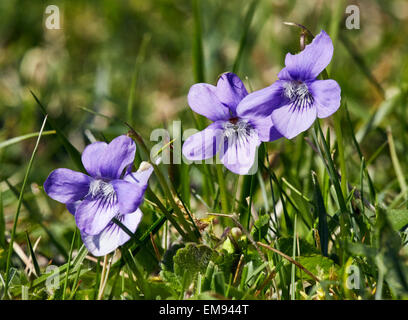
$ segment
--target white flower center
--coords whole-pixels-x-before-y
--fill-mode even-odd
[[[253,134],[254,134],[254,130],[249,123],[245,120],[240,119],[236,118],[233,118],[223,124],[223,126],[224,131],[223,134],[224,137],[233,143],[239,142],[238,143],[242,142],[247,141],[247,138]]]
[[[113,187],[110,183],[103,180],[98,179],[94,179],[90,184],[89,193],[93,198],[98,197],[110,198],[116,196],[116,193]]]
[[[284,95],[291,101],[295,108],[296,107],[301,107],[310,106],[313,102],[313,97],[305,83],[300,81],[288,81],[283,84],[284,91]]]

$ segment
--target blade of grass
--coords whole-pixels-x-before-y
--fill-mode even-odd
[[[343,194],[344,198],[347,194],[347,170],[345,158],[344,147],[342,130],[341,123],[342,114],[342,110],[340,110],[335,114],[334,115],[334,126],[337,139],[338,154],[339,164],[340,162],[341,182],[341,187]]]
[[[192,52],[192,56],[194,79],[195,83],[201,83],[205,82],[205,63],[203,47],[203,36],[202,27],[201,12],[200,8],[201,0],[192,0],[192,7],[194,24],[193,27]],[[203,178],[204,182],[203,186],[205,198],[208,204],[214,193],[214,181],[213,176],[209,167],[207,164],[203,164],[203,168],[204,172]],[[205,117],[195,113],[191,110],[194,121],[196,126],[199,130],[203,130],[207,125],[207,121]]]
[[[152,190],[148,187],[146,190],[146,193],[147,197],[151,199],[158,207],[162,212],[167,219],[168,219],[183,238],[187,239],[188,237],[184,230],[181,227],[177,222],[173,216],[166,208],[161,202]]]
[[[329,34],[332,40],[334,48],[336,48],[337,40],[338,39],[339,27],[340,27],[345,5],[346,0],[338,0],[336,1],[335,1],[333,13],[331,16],[329,30]],[[327,67],[327,71],[330,75],[333,64],[331,64]]]
[[[33,208],[29,202],[23,199],[22,204],[29,213],[30,215],[41,228],[45,231],[48,236],[50,240],[64,257],[66,259],[68,258],[68,254],[66,251],[64,246],[59,242],[55,236],[47,227],[44,223],[44,222],[39,212],[38,208]],[[6,179],[3,181],[5,181],[9,188],[15,196],[18,199],[21,192]]]
[[[73,272],[77,272],[78,268],[82,265],[83,261],[88,253],[88,251],[85,246],[86,245],[82,245],[77,254],[72,262],[72,267],[69,269]],[[34,288],[44,283],[50,275],[51,274],[43,274],[42,276],[34,280],[30,288]],[[68,263],[65,263],[65,264],[59,267],[58,268],[59,273],[61,276],[61,280],[64,273],[65,272],[66,272],[68,268]]]
[[[134,99],[135,97],[140,75],[140,70],[142,66],[146,56],[146,50],[151,38],[151,34],[144,34],[142,39],[135,63],[134,71],[132,76],[131,85],[128,101],[127,108],[127,118],[131,125],[134,125],[133,119],[133,115]]]
[[[347,106],[347,104],[345,104],[346,119],[348,123],[351,133],[353,143],[357,151],[361,161],[363,161],[364,156],[363,155],[356,136],[354,130],[351,120],[349,112]],[[370,190],[370,195],[371,199],[369,200],[373,203],[376,203],[376,192],[370,175],[367,169],[368,163],[364,165],[365,174],[366,174]],[[381,150],[384,147],[380,147]]]
[[[13,251],[13,244],[15,239],[17,226],[24,193],[25,189],[28,179],[34,160],[39,144],[41,137],[43,131],[47,120],[47,115],[46,115],[43,122],[38,136],[37,141],[31,156],[25,175],[23,182],[22,189],[21,189],[18,201],[17,208],[11,233],[6,263],[6,269],[4,297],[7,298],[8,294],[9,277],[10,273],[11,262],[11,258]]]
[[[401,192],[406,195],[407,193],[407,189],[408,189],[404,174],[403,173],[395,148],[394,140],[392,134],[391,127],[387,127],[387,135],[388,143],[390,151],[391,158],[394,169],[401,189]]]
[[[347,206],[343,194],[339,180],[339,176],[332,160],[330,150],[320,126],[319,119],[316,119],[313,134],[315,141],[317,147],[322,158],[324,162],[330,177],[330,181],[331,181],[334,187],[336,195],[340,209],[340,238],[344,240],[347,238],[348,228],[346,224],[347,214]],[[343,264],[344,254],[343,256],[344,251],[342,247],[340,247],[340,260]],[[323,147],[323,150],[321,150],[318,140],[317,135],[320,135]]]
[[[41,276],[41,273],[38,262],[36,258],[34,250],[32,245],[27,231],[26,232],[26,239],[30,253],[31,258],[34,268],[35,274],[37,277]]]
[[[48,119],[48,124],[56,133],[61,143],[64,147],[65,149],[68,153],[75,164],[78,170],[84,173],[86,172],[84,167],[82,163],[81,156],[80,152],[70,143],[58,126],[54,123],[52,119]],[[40,101],[34,93],[30,89],[30,92],[36,101],[44,115],[47,116],[47,111],[45,107]]]
[[[126,234],[130,236],[130,237],[139,247],[143,246],[143,243],[137,237],[135,233],[134,233],[125,226],[119,219],[115,218],[113,218],[112,221],[122,229]],[[146,252],[155,260],[159,261],[156,256],[152,251],[147,248]],[[125,245],[129,246],[129,242]]]
[[[278,250],[272,247],[261,242],[258,242],[256,243],[260,246],[276,253],[296,266],[307,274],[317,282],[320,282],[320,279],[312,273],[301,264],[289,256]]]
[[[137,264],[131,252],[125,249],[121,248],[121,253],[124,260],[134,275],[135,275],[137,283],[141,292],[143,293],[146,299],[150,299],[150,293],[149,286]]]
[[[39,133],[40,132],[35,132],[37,133],[31,133],[9,139],[0,143],[0,149],[4,148],[9,146],[20,142],[31,138],[38,137]],[[57,132],[54,130],[47,130],[49,131],[44,131],[42,134],[42,136],[51,135],[55,134]]]
[[[219,164],[216,164],[216,168],[220,192],[221,200],[222,211],[227,214],[229,213],[228,198],[227,193],[224,176],[223,169],[223,165]]]
[[[384,142],[372,155],[367,161],[366,164],[366,166],[368,166],[374,162],[384,149],[387,146],[388,142],[389,141],[384,141]]]
[[[325,207],[323,198],[317,177],[316,173],[312,172],[312,179],[314,187],[314,200],[315,206],[318,216],[318,230],[320,241],[321,248],[323,256],[328,256],[328,249],[329,233],[327,221],[327,212]]]
[[[154,163],[152,163],[156,177],[157,177],[162,188],[165,193],[167,199],[172,207],[178,218],[178,222],[182,225],[187,236],[189,241],[196,242],[198,239],[194,231],[191,226],[185,218],[181,210],[178,205],[175,201],[175,196],[171,190],[166,180],[159,167]],[[130,130],[129,134],[138,144],[145,152],[146,154],[150,154],[148,149],[142,138],[131,126],[126,123]],[[169,221],[172,222],[172,221],[169,217]]]
[[[292,264],[291,275],[291,300],[296,300],[296,283],[295,279],[296,275],[296,271],[295,264]],[[297,216],[295,213],[294,220],[294,225],[293,240],[292,249],[293,247],[292,254],[292,258],[295,262],[296,252],[296,248],[297,240],[296,242],[297,236]]]
[[[377,80],[372,73],[370,68],[367,65],[362,55],[358,51],[355,45],[350,41],[346,35],[346,32],[339,32],[339,38],[342,43],[353,59],[363,74],[374,87],[383,100],[385,97],[385,92],[382,86]]]
[[[5,249],[6,247],[6,234],[5,236],[6,229],[5,218],[4,214],[3,199],[2,191],[0,188],[0,246]]]
[[[205,82],[205,76],[204,69],[205,71],[204,58],[202,39],[202,26],[200,12],[199,4],[199,0],[193,0],[192,3],[193,16],[194,20],[193,33],[193,47],[192,45],[193,53],[193,61],[194,77],[196,82]]]
[[[265,211],[267,212],[271,211],[270,210],[269,204],[267,196],[266,187],[261,174],[259,170],[257,173],[257,176],[260,187],[262,196],[264,204]]]
[[[315,123],[315,130],[316,134],[315,137],[316,143],[319,149],[320,149],[317,138],[317,134],[320,135],[323,147],[323,151],[322,153],[323,157],[326,161],[327,166],[329,174],[330,174],[330,178],[335,188],[337,197],[338,197],[338,201],[340,208],[343,213],[347,212],[347,208],[345,202],[341,187],[339,180],[339,176],[335,168],[334,163],[332,159],[330,150],[320,126],[319,119]]]
[[[73,237],[72,238],[70,250],[68,257],[67,267],[67,271],[65,276],[63,289],[62,296],[62,300],[65,300],[66,288],[67,288],[68,280],[68,276],[70,271],[70,267],[71,263],[72,255],[74,244],[76,237],[77,232],[77,228],[75,228]]]
[[[256,8],[259,2],[259,0],[253,0],[250,4],[246,13],[243,24],[243,28],[242,32],[238,51],[233,65],[232,72],[237,73],[239,69],[239,67],[244,51],[247,41],[250,27]]]
[[[364,216],[365,212],[364,195],[364,173],[365,163],[365,159],[363,156],[360,168],[360,194],[362,213]]]

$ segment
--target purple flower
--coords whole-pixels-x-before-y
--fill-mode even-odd
[[[261,142],[279,139],[281,135],[276,131],[270,117],[259,115],[253,111],[249,111],[241,107],[241,102],[248,94],[246,89],[240,78],[232,73],[225,73],[220,77],[216,86],[204,83],[195,84],[190,89],[188,96],[188,102],[193,111],[202,115],[213,121],[206,129],[191,136],[186,140],[183,146],[183,154],[189,160],[202,160],[211,158],[218,153],[221,161],[229,170],[237,174],[248,174],[255,161],[256,151]]]
[[[261,90],[249,94],[240,104],[240,108],[238,108],[244,115],[255,112],[259,115],[271,115],[272,120],[277,131],[290,140],[301,132],[305,131],[312,125],[316,118],[324,118],[329,116],[336,112],[340,105],[340,88],[336,81],[332,80],[317,80],[318,75],[324,70],[331,60],[333,53],[333,45],[331,39],[323,29],[306,48],[298,54],[294,55],[287,53],[285,60],[285,66],[278,75],[279,80],[270,86]]]
[[[151,165],[143,162],[138,171],[132,174],[131,170],[135,156],[136,146],[132,139],[124,135],[114,139],[108,144],[104,142],[96,142],[87,146],[82,154],[82,162],[89,175],[63,168],[57,169],[51,172],[44,184],[44,189],[51,198],[65,204],[70,213],[74,215],[84,243],[90,252],[96,256],[102,256],[111,252],[129,240],[130,236],[111,220],[115,217],[132,232],[135,232],[142,217],[142,213],[139,207],[143,200],[143,196],[153,169]]]

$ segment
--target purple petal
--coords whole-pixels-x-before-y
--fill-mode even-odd
[[[67,209],[71,214],[75,216],[76,211],[82,202],[83,201],[79,200],[71,203],[67,203],[66,205]]]
[[[282,107],[276,109],[272,111],[271,117],[275,127],[277,131],[287,138],[291,139],[296,136],[300,133],[306,130],[312,125],[315,120],[317,115],[317,111],[315,105],[310,105],[303,107],[296,107],[292,104],[289,104]]]
[[[260,90],[252,92],[243,99],[239,104],[237,108],[237,113],[238,117],[246,118],[263,117],[270,116],[272,110],[283,105],[289,101],[283,96],[283,85],[284,81],[279,80],[270,86]]]
[[[207,159],[213,157],[217,153],[223,133],[223,121],[218,121],[211,124],[205,129],[189,137],[184,143],[182,148],[182,152],[185,157],[189,160],[202,160]]]
[[[293,80],[287,69],[288,68],[284,68],[278,73],[278,77],[280,80],[284,80],[288,81]]]
[[[216,89],[216,93],[220,101],[231,110],[233,116],[237,115],[236,114],[236,108],[240,102],[244,97],[248,95],[248,93],[243,83],[239,77],[233,73],[224,73],[218,80]]]
[[[192,110],[199,114],[204,116],[213,121],[222,120],[226,120],[230,118],[230,113],[229,108],[223,105],[217,96],[216,91],[217,90],[215,86],[203,83],[199,83],[192,86],[188,94],[188,103]]]
[[[273,124],[271,116],[266,116],[268,117],[253,117],[252,119],[248,119],[248,121],[251,125],[257,132],[258,136],[261,141],[266,142],[273,141],[281,138],[282,136],[276,129]]]
[[[108,224],[119,212],[119,208],[115,197],[105,197],[101,196],[95,199],[89,196],[80,204],[76,211],[75,216],[76,223],[79,229],[89,235],[96,235],[100,233]]]
[[[124,135],[121,135],[110,142],[106,149],[105,154],[101,159],[99,163],[99,168],[102,178],[116,179],[120,178],[121,175],[126,167],[132,165],[134,160],[136,150],[136,146],[134,142],[131,138]]]
[[[115,223],[111,222],[102,232],[96,235],[88,235],[84,233],[81,233],[82,239],[85,245],[90,252],[95,256],[103,256],[113,251],[120,246],[127,242],[131,237],[117,225]],[[142,213],[140,208],[133,213],[119,216],[118,218],[131,232],[135,232],[142,218]]]
[[[327,66],[330,62],[333,54],[333,47],[332,40],[326,32],[322,30],[314,39],[311,43],[307,45],[303,51],[295,55],[289,53],[286,55],[285,62],[286,68],[292,79],[301,81],[312,80],[316,78]]]
[[[332,80],[317,80],[308,85],[313,95],[314,101],[317,108],[317,116],[320,118],[324,118],[329,116],[336,112],[340,106],[341,95],[341,91],[340,87],[336,81]]]
[[[142,188],[143,192],[145,191],[148,185],[148,181],[153,171],[153,167],[150,163],[146,162],[142,162],[139,167],[138,171],[129,174],[124,177],[124,180],[138,185]]]
[[[257,133],[252,129],[248,134],[239,138],[235,135],[231,136],[229,139],[225,139],[223,146],[220,151],[220,160],[224,165],[228,169],[233,172],[240,175],[244,175],[249,173],[256,159],[256,151],[261,142],[258,137]]]
[[[71,169],[60,168],[52,171],[46,180],[44,184],[44,189],[47,194],[53,199],[62,203],[67,203],[74,202],[83,198],[88,194],[91,178],[88,176],[82,173],[70,170]]]
[[[123,180],[112,180],[111,183],[116,193],[118,202],[119,210],[120,213],[123,214],[134,212],[139,206],[143,200],[144,190],[142,187],[137,184],[133,183]]]
[[[108,144],[104,142],[94,142],[85,148],[82,154],[82,162],[87,172],[93,177],[101,177],[100,169],[104,163],[103,161],[108,147]]]

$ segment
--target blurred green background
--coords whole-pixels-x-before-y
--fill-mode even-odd
[[[190,86],[194,83],[193,56],[194,23],[192,0],[66,1],[0,0],[0,142],[25,134],[39,131],[44,116],[30,93],[31,89],[47,107],[50,115],[80,152],[93,134],[97,139],[113,137],[126,132],[126,127],[84,110],[83,108],[128,121],[148,140],[152,129],[164,127],[173,120],[182,120],[185,128],[194,127],[194,122],[186,98]],[[406,157],[408,153],[408,116],[406,98],[408,79],[408,2],[403,0],[387,1],[302,1],[260,0],[256,7],[237,72],[241,79],[247,77],[254,91],[274,82],[288,52],[296,53],[299,47],[299,29],[282,24],[285,20],[305,24],[315,35],[323,28],[332,36],[335,46],[334,56],[330,68],[330,77],[338,81],[342,89],[342,100],[347,103],[354,129],[361,143],[364,155],[368,158],[387,140],[386,127],[391,127],[404,172],[408,172]],[[202,22],[205,82],[214,83],[220,73],[232,70],[242,37],[245,15],[252,2],[245,0],[207,0],[198,2]],[[56,136],[50,135],[42,139],[30,178],[31,189],[26,191],[26,199],[35,198],[44,222],[59,234],[73,230],[74,220],[66,212],[63,205],[49,201],[39,188],[51,170],[60,167],[75,168]],[[0,174],[7,226],[10,231],[16,206],[16,199],[3,179],[7,179],[13,185],[20,186],[36,139],[30,139],[0,149]],[[388,148],[384,147],[369,168],[377,188],[385,191],[379,195],[385,199],[399,194]],[[294,171],[293,166],[286,166],[296,141],[279,141],[271,145],[271,150],[287,150],[276,167],[289,179],[303,173]],[[359,5],[361,17],[359,30],[347,30],[343,20],[338,28],[333,23],[335,14],[346,17],[345,7],[350,4]],[[51,4],[60,7],[61,30],[45,29],[46,7]],[[360,167],[353,165],[354,149],[347,135],[349,128],[344,124],[346,151],[352,178],[358,179]],[[28,230],[35,238],[44,231],[35,223],[31,224],[24,207],[19,228]],[[129,95],[133,84],[135,89],[129,118]],[[68,249],[70,237],[62,239]]]

